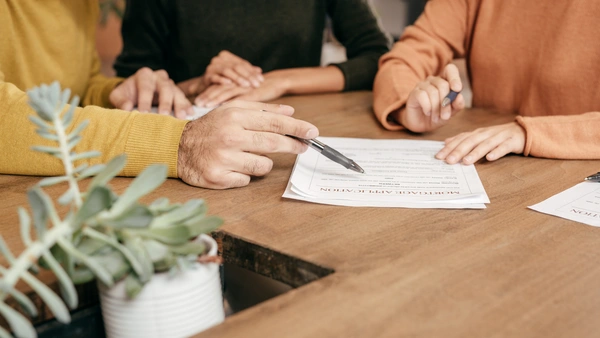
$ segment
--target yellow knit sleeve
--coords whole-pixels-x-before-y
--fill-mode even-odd
[[[91,71],[86,91],[84,96],[81,101],[83,106],[91,105],[95,105],[103,107],[114,108],[114,107],[109,100],[109,96],[113,89],[125,79],[117,77],[108,78],[101,73],[101,64],[98,56],[96,52],[94,52]]]
[[[161,163],[168,165],[168,177],[177,177],[177,156],[180,137],[187,121],[179,120],[169,116],[105,109],[95,106],[76,109],[74,119],[70,129],[85,120],[90,120],[89,126],[82,133],[82,140],[75,149],[77,153],[96,149],[103,154],[99,157],[80,161],[77,165],[85,163],[89,165],[108,162],[112,157],[124,153],[128,156],[127,164],[121,175],[133,177],[150,164]],[[27,104],[27,95],[12,84],[0,81],[0,159],[0,173],[5,174],[40,175],[58,175],[64,172],[59,160],[46,154],[35,152],[30,149],[32,145],[50,145],[50,142],[37,135],[33,124],[28,120],[28,116],[36,113]],[[0,80],[4,77],[0,71]]]

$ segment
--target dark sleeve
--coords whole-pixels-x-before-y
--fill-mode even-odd
[[[373,83],[377,70],[379,58],[390,49],[391,40],[380,28],[378,22],[373,13],[370,6],[366,0],[329,0],[327,9],[332,21],[334,35],[346,48],[347,61],[336,65],[343,73],[345,77],[345,91],[351,90],[372,89]]]
[[[171,5],[167,4],[174,0],[127,0],[121,30],[123,42],[123,48],[121,53],[116,60],[114,67],[119,77],[128,77],[132,75],[141,68],[148,67],[154,70],[163,69],[167,69],[167,54],[169,50],[168,46],[171,11]]]

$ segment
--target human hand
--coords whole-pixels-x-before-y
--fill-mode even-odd
[[[205,73],[202,78],[206,87],[212,84],[235,84],[244,87],[259,87],[264,78],[262,74],[262,68],[254,66],[249,62],[239,57],[228,51],[224,50],[211,59],[211,63],[207,67]]]
[[[489,161],[493,161],[509,153],[521,154],[524,150],[526,134],[524,129],[517,122],[513,122],[505,124],[477,129],[471,132],[465,132],[445,140],[445,147],[437,153],[435,157],[450,164],[461,162],[466,165],[473,164],[484,156]]]
[[[213,107],[232,99],[236,99],[250,101],[270,101],[285,95],[289,86],[288,79],[284,70],[279,71],[275,71],[265,74],[264,81],[259,88],[243,87],[231,84],[216,84],[209,87],[196,98],[194,102],[196,106],[205,107]]]
[[[178,176],[185,182],[191,185],[215,189],[224,189],[248,185],[252,176],[264,176],[272,169],[273,163],[265,154],[274,153],[302,153],[307,149],[307,145],[284,135],[291,135],[307,139],[312,139],[318,136],[318,129],[310,123],[292,118],[294,110],[291,106],[254,102],[234,101],[222,105],[210,113],[197,120],[188,123],[184,130],[179,144],[178,161]]]
[[[462,91],[462,84],[458,69],[454,64],[448,64],[445,68],[441,77],[429,76],[426,80],[419,83],[410,93],[405,106],[404,110],[400,112],[400,117],[398,121],[409,130],[416,132],[424,132],[436,129],[447,122],[453,115],[464,108],[465,104],[463,95],[459,94],[453,102],[445,107],[440,106],[443,100],[451,89],[456,92]]]
[[[132,76],[113,89],[109,96],[110,102],[117,108],[130,111],[136,106],[139,111],[144,112],[149,112],[153,104],[158,104],[158,114],[169,115],[174,112],[176,117],[182,119],[192,115],[193,111],[191,103],[169,77],[166,71],[163,70],[153,71],[149,68],[145,67],[140,69]]]

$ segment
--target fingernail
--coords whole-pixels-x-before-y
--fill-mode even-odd
[[[245,87],[249,87],[250,85],[251,84],[247,81],[242,81],[242,86]]]
[[[258,79],[259,77],[259,81],[263,82],[264,81],[264,77],[261,75],[259,75]]]
[[[260,82],[255,80],[254,81],[253,79],[252,84],[254,87],[258,87],[260,86]]]
[[[159,113],[159,114],[164,115],[170,115],[170,112],[166,110],[161,110]]]
[[[454,162],[455,164],[456,158],[456,157],[452,155],[448,156],[446,159],[447,163],[453,164]]]
[[[318,135],[318,134],[317,130],[311,128],[311,129],[308,130],[305,137],[307,139],[313,139],[317,137]]]
[[[467,165],[472,164],[472,158],[471,156],[467,156],[463,158],[463,163]]]

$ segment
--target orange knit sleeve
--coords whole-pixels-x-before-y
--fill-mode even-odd
[[[429,0],[424,11],[414,25],[406,28],[399,41],[394,46],[392,50],[381,57],[374,85],[374,111],[377,118],[386,129],[397,130],[403,127],[391,121],[396,120],[390,114],[399,110],[405,103],[409,94],[418,82],[423,80],[430,75],[438,75],[452,59],[464,57],[466,48],[470,13],[478,1],[472,0]]]
[[[525,156],[530,156],[559,159],[600,159],[600,112],[590,112],[585,114],[575,115],[553,116],[544,116],[530,117],[518,116],[516,120],[526,131],[526,142],[524,152]]]

